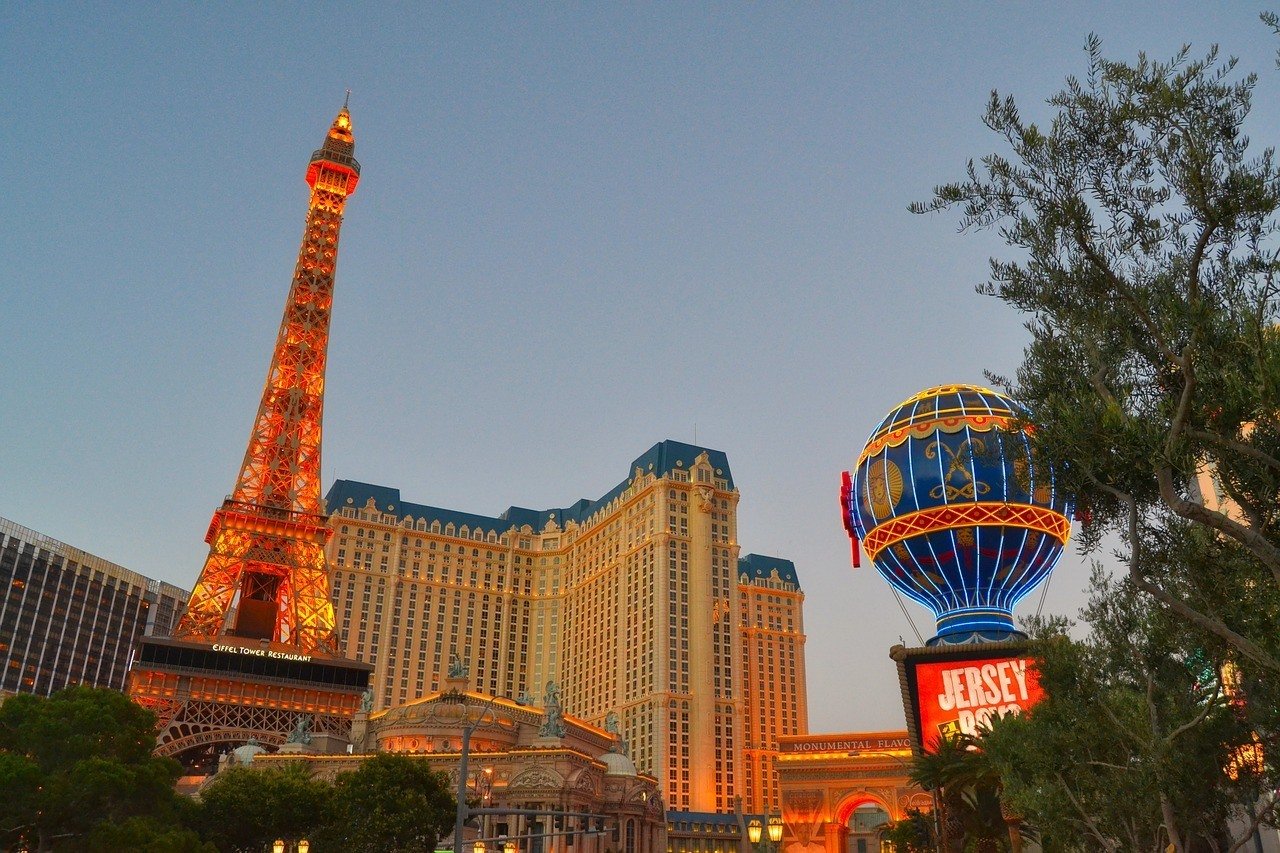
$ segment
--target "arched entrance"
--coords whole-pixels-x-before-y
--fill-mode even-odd
[[[859,793],[840,803],[837,809],[837,818],[840,822],[844,841],[842,853],[881,853],[882,847],[880,836],[881,829],[893,819],[892,805],[868,793]]]
[[[854,810],[846,826],[848,830],[846,853],[881,853],[880,831],[891,820],[888,811],[878,803],[868,802]]]
[[[184,766],[184,775],[210,775],[217,769],[218,753],[256,739],[264,748],[273,749],[284,743],[285,737],[274,733],[244,728],[218,728],[214,726],[182,723],[172,724],[161,731],[154,755],[175,758]]]
[[[910,807],[928,809],[929,795],[910,783],[911,745],[905,730],[779,737],[779,753],[776,759],[788,838],[808,847],[820,846],[825,853],[880,853],[879,828],[887,821],[901,819]]]

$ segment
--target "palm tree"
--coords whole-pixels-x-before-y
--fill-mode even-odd
[[[972,840],[978,853],[999,853],[1006,848],[1006,838],[1015,852],[1021,848],[1021,838],[1015,838],[1017,830],[1007,823],[1000,797],[1001,785],[999,774],[985,754],[976,746],[978,739],[969,734],[937,738],[930,746],[931,750],[916,756],[911,773],[911,781],[925,789],[937,792],[941,810],[941,825],[944,844],[958,851]]]

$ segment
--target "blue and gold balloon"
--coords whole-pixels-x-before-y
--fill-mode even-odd
[[[1052,467],[1035,459],[1026,431],[1012,428],[1023,419],[1012,400],[990,389],[965,384],[928,388],[894,408],[873,433],[858,458],[852,477],[846,474],[841,503],[856,555],[858,538],[880,574],[896,589],[934,612],[938,633],[929,643],[961,643],[1005,639],[1016,634],[1011,609],[1050,575],[1070,535],[1070,501],[1056,485]]]

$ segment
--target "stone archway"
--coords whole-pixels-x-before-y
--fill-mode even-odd
[[[882,796],[880,792],[859,791],[851,792],[838,802],[835,809],[836,826],[840,833],[840,853],[878,853],[881,848],[878,829],[886,823],[898,819],[891,791]]]
[[[201,750],[215,749],[220,745],[239,746],[254,738],[265,747],[279,747],[286,739],[280,735],[247,728],[223,728],[201,724],[175,723],[165,728],[158,739],[160,743],[152,750],[154,755],[178,759],[185,764],[184,758],[189,754]]]
[[[913,804],[927,811],[928,794],[912,784],[909,777],[911,757],[909,735],[904,731],[878,731],[832,734],[793,735],[779,738],[779,752],[775,760],[788,830],[788,840],[796,842],[808,853],[821,846],[822,853],[848,853],[849,820],[861,804],[873,803],[893,820],[901,819]]]
[[[833,810],[836,823],[847,825],[855,810],[864,805],[871,804],[879,807],[889,815],[891,819],[896,819],[893,799],[878,792],[862,790],[849,792],[837,802]]]

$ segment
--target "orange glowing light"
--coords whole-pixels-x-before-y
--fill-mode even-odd
[[[883,549],[903,540],[939,529],[961,525],[976,525],[999,524],[1012,527],[1020,527],[1046,534],[1065,544],[1070,539],[1070,521],[1065,515],[1047,508],[1030,505],[1012,505],[1000,502],[982,502],[943,505],[898,516],[867,533],[862,545],[872,560]]]
[[[1265,749],[1255,732],[1250,743],[1241,745],[1234,750],[1229,758],[1225,771],[1231,780],[1237,780],[1242,775],[1259,775],[1266,771]]]

